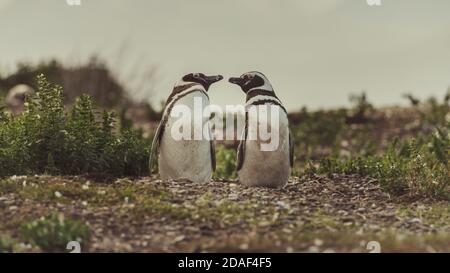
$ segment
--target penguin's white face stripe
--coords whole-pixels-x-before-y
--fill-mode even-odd
[[[170,110],[175,102],[180,98],[194,91],[198,91],[203,92],[206,94],[206,91],[204,87],[200,84],[196,84],[179,93],[173,96],[167,103],[163,113],[163,117],[167,116],[169,114],[168,111],[170,111]],[[193,83],[189,83],[183,82],[183,84],[179,85],[178,83],[174,88],[180,87],[183,85],[191,84]]]
[[[247,93],[252,91],[255,90],[263,90],[272,91],[272,92],[274,91],[272,85],[266,80],[264,80],[264,85],[259,87],[257,87],[250,89]]]
[[[246,105],[249,106],[258,101],[265,100],[270,101],[274,101],[274,102],[282,105],[281,101],[275,97],[271,96],[259,95],[252,98],[246,102]]]
[[[174,89],[180,87],[191,84],[192,84],[196,82],[183,81],[185,80],[181,80],[175,83],[177,84],[174,85]],[[197,83],[195,83],[202,87],[204,88],[201,84]]]
[[[258,76],[264,80],[264,85],[262,86],[252,88],[247,91],[247,93],[252,91],[253,90],[258,89],[270,91],[274,91],[272,86],[270,82],[265,75],[260,72],[254,71],[255,72],[250,72],[243,74],[245,75],[249,75]]]

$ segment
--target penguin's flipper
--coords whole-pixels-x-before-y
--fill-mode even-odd
[[[247,137],[248,125],[248,113],[246,113],[245,123],[245,127],[242,134],[243,134],[240,142],[238,147],[237,156],[237,171],[240,171],[243,165],[245,157],[245,149]]]
[[[294,166],[294,142],[292,134],[292,133],[289,129],[289,151],[290,165],[292,169]]]
[[[165,125],[164,118],[164,116],[157,128],[156,132],[153,139],[150,153],[149,158],[149,172],[150,176],[152,173],[152,169],[154,164],[155,158],[159,157],[158,156],[160,143],[163,133],[164,130],[163,129]]]
[[[245,148],[245,140],[241,140],[238,147],[237,156],[237,171],[240,171],[243,165],[244,160]]]
[[[210,146],[211,162],[211,166],[214,173],[216,170],[216,155],[214,142],[212,139],[210,142]]]

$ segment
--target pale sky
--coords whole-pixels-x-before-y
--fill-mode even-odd
[[[156,90],[150,98],[156,104],[169,95],[175,82],[183,75],[190,72],[203,72],[209,74],[221,74],[228,78],[252,70],[259,70],[268,76],[278,95],[290,111],[306,106],[313,108],[327,108],[347,105],[349,94],[366,90],[371,101],[378,105],[390,105],[405,102],[400,96],[408,91],[423,99],[431,95],[443,96],[450,84],[450,0],[382,0],[382,5],[377,7],[369,6],[365,0],[115,0],[81,0],[81,6],[68,6],[65,0],[0,0],[0,70],[12,70],[18,61],[36,61],[54,57],[71,63],[83,61],[94,52],[99,52],[124,79],[133,68],[157,66],[159,75]],[[223,81],[210,89],[211,102],[220,105],[243,103],[244,95],[237,87]],[[121,48],[125,49],[120,59]]]

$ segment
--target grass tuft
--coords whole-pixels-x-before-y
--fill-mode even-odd
[[[77,241],[82,245],[88,245],[90,237],[90,232],[88,227],[78,221],[65,218],[63,214],[53,214],[48,217],[26,223],[21,226],[21,235],[24,239],[40,248],[46,252],[65,252],[67,244],[72,241]]]

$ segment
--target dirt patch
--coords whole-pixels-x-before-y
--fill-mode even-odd
[[[294,178],[282,189],[249,188],[234,182],[213,182],[206,184],[196,184],[184,181],[163,182],[153,178],[145,178],[137,180],[118,180],[111,184],[92,183],[81,177],[15,177],[0,182],[0,233],[14,239],[19,246],[19,251],[40,251],[37,245],[27,249],[22,240],[19,228],[21,224],[55,212],[81,221],[89,227],[92,233],[91,243],[81,250],[92,252],[147,252],[256,251],[285,252],[297,251],[320,252],[368,252],[366,245],[370,241],[379,241],[383,251],[450,251],[450,203],[429,200],[413,201],[390,196],[382,190],[376,181],[363,177],[340,175],[332,178],[317,176]]]

